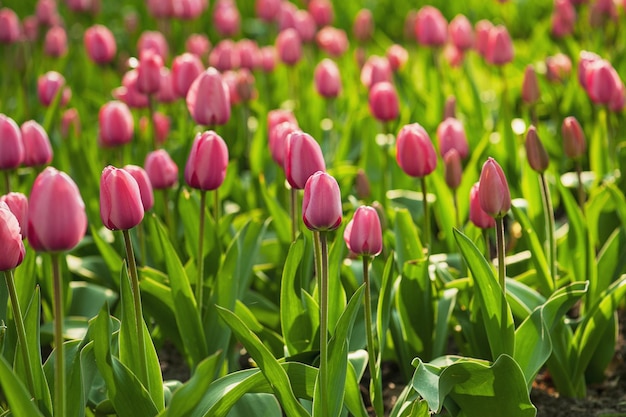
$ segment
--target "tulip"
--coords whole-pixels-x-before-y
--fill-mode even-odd
[[[77,186],[68,175],[52,167],[48,167],[37,176],[32,188],[29,201],[27,234],[31,247],[38,251],[57,252],[71,250],[81,241],[86,231],[87,221],[84,204]]]
[[[393,78],[392,71],[392,67],[390,62],[387,58],[374,55],[372,55],[366,61],[361,70],[360,80],[363,85],[370,89],[378,82],[392,82]]]
[[[240,29],[240,23],[241,17],[235,3],[230,0],[218,0],[215,6],[213,16],[213,23],[219,35],[223,38],[236,36]]]
[[[326,168],[321,148],[317,141],[313,137],[306,133],[299,131],[294,131],[287,136],[287,141],[285,151],[284,168],[287,180],[290,185],[293,189],[304,189],[309,177],[318,171],[325,171]]]
[[[208,55],[211,48],[211,43],[207,36],[203,34],[191,34],[187,39],[185,43],[185,50],[201,59],[205,59]]]
[[[502,25],[499,25],[492,28],[489,32],[489,37],[488,39],[485,59],[491,64],[500,66],[510,62],[513,60],[514,53],[512,41],[506,27]]]
[[[532,65],[528,65],[525,70],[524,75],[521,94],[523,101],[528,104],[532,105],[539,101],[540,97],[540,93],[538,81],[536,73]]]
[[[500,219],[510,210],[511,204],[511,197],[507,181],[504,173],[501,167],[493,158],[489,157],[487,161],[483,165],[480,177],[479,201],[482,209],[487,213],[496,219]]]
[[[399,167],[408,175],[414,177],[423,177],[433,172],[436,167],[437,159],[435,150],[428,134],[424,128],[416,122],[403,127],[398,134],[396,143],[397,149],[396,157]]]
[[[563,81],[568,77],[571,72],[572,68],[572,63],[570,59],[566,54],[558,53],[553,56],[547,57],[545,62],[546,66],[546,76],[548,80],[552,82]]]
[[[405,48],[398,44],[393,44],[387,49],[386,53],[386,57],[389,62],[392,71],[396,72],[404,67],[409,57],[408,52]]]
[[[434,46],[438,47],[444,45],[447,39],[447,27],[448,25],[446,19],[438,9],[432,6],[423,6],[418,12],[415,24],[415,36],[420,44],[426,46]]]
[[[67,36],[66,32],[64,28],[60,26],[52,26],[46,33],[44,41],[44,53],[49,56],[57,58],[62,56],[67,53]]]
[[[186,97],[187,94],[190,87],[193,82],[204,70],[202,62],[198,56],[190,53],[185,53],[174,58],[171,71],[174,91],[179,97]]]
[[[526,138],[525,145],[528,161],[532,169],[539,173],[544,173],[549,164],[549,157],[538,136],[535,126],[530,126],[527,133]]]
[[[360,206],[356,211],[353,218],[348,224],[344,232],[344,239],[350,251],[358,255],[367,256],[377,256],[382,250],[382,235],[380,219],[377,212],[373,207],[365,206]]]
[[[101,65],[111,62],[115,56],[117,49],[116,42],[112,32],[105,26],[97,24],[87,29],[84,34],[84,44],[88,57],[95,63]]]
[[[205,0],[177,0],[172,2],[172,16],[176,18],[186,20],[190,20],[195,19],[200,16],[207,7],[209,3]]]
[[[372,12],[368,9],[361,9],[357,14],[354,21],[353,26],[353,33],[357,41],[361,43],[366,43],[372,38],[374,30],[374,22]]]
[[[20,166],[24,159],[25,153],[22,135],[19,127],[12,118],[0,113],[0,170],[7,170],[14,169]]]
[[[298,9],[296,5],[291,2],[283,1],[281,4],[277,18],[279,32],[290,28],[295,30],[295,16]]]
[[[140,92],[147,95],[154,94],[160,91],[159,90],[161,85],[161,69],[164,65],[161,57],[152,48],[141,52],[139,63],[137,70],[137,87]]]
[[[319,231],[327,231],[336,229],[341,224],[342,216],[341,194],[337,181],[330,175],[322,171],[317,171],[308,178],[305,185],[302,212],[303,220],[305,224],[310,230]]]
[[[0,44],[10,44],[15,42],[19,39],[20,35],[20,23],[19,18],[15,12],[9,8],[5,7],[0,10]]]
[[[282,0],[255,0],[255,11],[257,16],[264,21],[268,23],[274,21],[277,17],[281,6]]]
[[[302,48],[300,36],[295,29],[290,28],[280,32],[276,39],[276,48],[278,52],[278,55],[282,62],[290,66],[294,65],[302,58]]]
[[[340,57],[346,52],[349,46],[349,42],[345,31],[330,26],[326,26],[319,30],[316,36],[316,42],[319,48],[324,51],[332,57]]]
[[[237,49],[238,45],[237,43],[230,39],[223,39],[214,47],[209,56],[209,62],[210,66],[215,67],[218,71],[223,72],[235,69],[240,66],[240,55]]]
[[[24,194],[17,192],[11,192],[0,197],[0,203],[5,203],[17,219],[20,226],[22,237],[24,240],[27,236],[27,229],[28,207],[28,198]]]
[[[164,36],[161,32],[153,31],[144,31],[139,38],[137,48],[140,55],[142,51],[150,49],[154,50],[158,55],[160,55],[163,61],[166,62],[168,57],[169,52],[169,48],[166,40]]]
[[[399,109],[398,96],[393,84],[384,81],[375,84],[370,90],[368,103],[372,115],[377,119],[383,122],[388,122],[397,118],[399,113]]]
[[[122,86],[114,90],[112,95],[118,100],[122,101],[130,107],[133,108],[145,108],[149,106],[149,97],[139,91],[137,84],[138,73],[136,69],[133,69],[124,74],[122,81]]]
[[[37,85],[37,89],[39,101],[46,107],[52,103],[56,96],[65,84],[65,80],[62,75],[55,71],[50,71],[39,77]],[[62,91],[61,104],[64,105],[67,101],[65,95],[65,91]]]
[[[48,135],[41,125],[34,121],[33,119],[22,124],[21,128],[21,132],[24,144],[24,165],[29,167],[45,165],[51,163],[53,156],[53,152]]]
[[[591,28],[598,28],[606,24],[610,21],[616,21],[618,17],[618,13],[616,3],[614,0],[597,0],[591,3],[590,8],[589,20]]]
[[[448,33],[453,44],[460,50],[464,51],[472,48],[474,44],[474,35],[472,25],[466,16],[458,13],[452,20],[448,26]]]
[[[260,66],[260,52],[258,44],[254,40],[246,39],[241,39],[237,45],[237,49],[239,53],[239,57],[240,67],[252,71],[256,69]]]
[[[555,0],[552,16],[551,31],[554,36],[558,38],[564,37],[571,34],[574,30],[577,16],[576,15],[576,11],[571,1],[567,0]]]
[[[103,224],[110,230],[127,230],[136,226],[142,221],[144,214],[144,210],[139,187],[137,182],[131,174],[125,170],[116,168],[112,166],[107,166],[102,172],[100,184],[100,213]]]
[[[294,16],[294,28],[298,33],[302,42],[307,43],[311,43],[315,39],[317,28],[315,21],[312,16],[308,11],[304,10],[297,10]]]
[[[563,141],[564,152],[567,157],[578,160],[582,158],[586,151],[586,142],[585,135],[580,124],[575,117],[569,116],[564,119],[562,125],[561,130]]]
[[[337,97],[341,90],[341,78],[338,67],[335,62],[329,59],[323,59],[317,66],[314,73],[315,86],[318,93],[325,98],[333,98]]]
[[[111,147],[123,145],[130,142],[133,138],[134,124],[133,118],[129,108],[125,103],[118,101],[110,101],[101,107],[99,113],[99,129],[98,142],[100,146],[107,147]]]
[[[585,87],[589,96],[594,103],[601,104],[610,104],[613,99],[614,93],[619,90],[621,81],[617,72],[609,62],[603,59],[599,59],[592,62],[587,65],[585,71]]]
[[[463,125],[457,118],[449,117],[440,123],[437,129],[437,136],[439,140],[439,145],[440,155],[445,156],[451,149],[455,149],[458,152],[461,159],[465,159],[469,153],[467,140]]]
[[[171,103],[177,100],[179,96],[174,91],[173,79],[171,71],[166,67],[161,67],[159,73],[159,78],[160,78],[158,91],[156,95],[156,100],[160,103]]]
[[[459,186],[461,181],[462,171],[461,157],[456,149],[452,148],[445,154],[443,158],[445,167],[445,179],[446,183],[451,190],[456,190]]]
[[[173,17],[172,12],[172,0],[147,0],[146,4],[148,11],[153,17],[158,18],[166,18]]]
[[[2,242],[0,250],[0,271],[5,271],[13,269],[22,263],[25,255],[25,249],[20,231],[20,226],[17,218],[5,203],[0,201],[0,242]]]
[[[271,73],[274,69],[276,65],[276,51],[274,45],[265,46],[260,48],[259,53],[260,66],[264,73]]]
[[[247,103],[251,100],[256,99],[257,93],[255,87],[255,79],[253,74],[246,68],[243,68],[236,72],[235,81],[235,87],[236,93],[239,98],[241,102]]]
[[[270,132],[268,144],[272,158],[282,169],[284,165],[285,151],[288,136],[293,132],[300,131],[299,127],[291,122],[286,121],[281,123]]]
[[[128,172],[135,180],[139,188],[141,199],[142,204],[144,212],[151,210],[154,205],[154,198],[152,185],[146,171],[142,168],[136,165],[124,165],[124,170]]]
[[[225,178],[228,164],[228,149],[226,144],[222,138],[213,131],[206,131],[197,134],[191,149],[185,168],[185,181],[190,187],[202,190],[202,191],[215,190],[220,187]]]
[[[583,88],[587,89],[587,70],[589,66],[593,63],[597,61],[601,61],[602,59],[600,56],[592,52],[586,51],[581,51],[579,55],[578,72],[578,79],[579,83]]]
[[[486,59],[488,49],[489,37],[491,30],[494,26],[490,21],[484,19],[477,22],[475,26],[475,49],[482,57]]]
[[[69,137],[70,133],[70,128],[73,136],[78,136],[81,130],[80,120],[80,116],[76,108],[69,108],[62,113],[60,127],[62,137],[65,138]]]
[[[479,197],[479,189],[480,183],[476,182],[471,189],[470,194],[470,199],[469,218],[472,223],[476,226],[482,229],[486,229],[495,227],[495,222],[494,218],[485,212],[482,208],[480,204]]]
[[[332,3],[328,0],[311,0],[308,4],[308,11],[313,17],[317,26],[320,27],[326,26],[331,24],[334,18],[334,12]]]
[[[228,88],[222,80],[220,73],[214,68],[210,67],[198,76],[189,88],[186,99],[187,107],[191,115],[196,123],[204,125],[220,125],[224,124],[229,120],[231,111]]]
[[[268,112],[267,119],[268,129],[268,133],[271,137],[272,131],[276,126],[284,122],[288,121],[297,126],[298,126],[298,122],[293,114],[290,110],[276,109]]]
[[[169,154],[163,149],[159,149],[148,153],[145,159],[144,168],[150,180],[151,185],[155,189],[168,189],[175,185],[178,179],[178,168],[175,162],[171,158]]]

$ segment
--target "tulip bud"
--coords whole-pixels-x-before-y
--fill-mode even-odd
[[[323,27],[331,24],[334,18],[334,12],[332,3],[328,0],[311,0],[308,4],[308,12],[312,15],[315,22],[318,27]]]
[[[40,24],[47,26],[52,26],[57,23],[59,19],[57,7],[55,0],[38,0],[35,9],[35,13]]]
[[[149,104],[149,97],[139,91],[137,84],[138,71],[134,69],[127,72],[122,79],[122,86],[114,90],[112,95],[117,99],[124,102],[127,105],[132,108],[146,108]]]
[[[535,126],[530,125],[526,137],[525,145],[528,161],[532,169],[539,173],[544,173],[549,164],[549,158],[547,153],[538,136]]]
[[[408,51],[402,46],[397,44],[393,44],[387,49],[386,53],[386,57],[389,62],[392,71],[396,72],[404,67],[409,58]]]
[[[294,17],[294,28],[298,33],[303,43],[310,43],[314,40],[317,31],[317,27],[315,22],[312,16],[308,11],[304,10],[296,10]]]
[[[154,205],[154,198],[152,185],[146,171],[142,168],[136,165],[124,165],[124,170],[128,172],[135,180],[139,188],[142,203],[144,212],[151,210]]]
[[[415,24],[415,36],[420,44],[426,46],[443,46],[447,39],[447,21],[441,12],[436,8],[432,6],[423,6],[418,12]]]
[[[117,47],[115,39],[111,31],[106,26],[100,25],[94,25],[86,30],[84,34],[84,45],[88,56],[93,62],[100,65],[108,63],[112,61],[117,51]]]
[[[18,221],[20,228],[20,232],[24,240],[27,236],[27,229],[28,207],[28,201],[27,197],[23,194],[18,192],[11,192],[5,195],[0,196],[0,204],[4,203],[8,206],[9,210],[13,213]]]
[[[164,149],[160,149],[151,152],[145,157],[144,168],[147,174],[151,184],[154,189],[166,189],[175,185],[178,179],[178,168],[175,162],[171,158],[169,154]]]
[[[5,115],[0,113],[0,170],[14,169],[20,166],[24,159],[25,155],[25,151],[22,136],[20,129],[13,119]]]
[[[242,102],[246,103],[256,98],[257,94],[255,87],[255,79],[253,74],[246,68],[241,68],[235,75],[235,87],[236,93],[239,98]]]
[[[159,73],[159,78],[160,78],[158,91],[156,95],[156,100],[160,103],[171,103],[177,100],[178,96],[174,91],[173,78],[170,70],[166,67],[161,67]]]
[[[238,42],[237,48],[239,55],[240,67],[252,71],[256,69],[260,66],[260,52],[258,44],[253,40],[247,39],[243,39]]]
[[[360,78],[363,85],[370,89],[377,83],[385,81],[390,83],[393,80],[392,69],[390,62],[387,58],[374,55],[372,55],[366,61],[361,70]]]
[[[211,48],[211,43],[207,36],[203,34],[191,34],[187,39],[185,43],[185,48],[187,52],[198,57],[201,60],[205,59],[208,55]]]
[[[305,224],[310,230],[319,231],[335,230],[341,224],[342,216],[342,209],[340,189],[336,180],[332,176],[322,171],[317,171],[308,178],[305,184],[302,211],[303,220]]]
[[[100,213],[103,224],[110,230],[127,230],[136,226],[142,221],[144,214],[143,204],[141,199],[141,195],[138,184],[131,174],[125,170],[116,168],[112,166],[107,166],[102,172],[100,184]]]
[[[154,50],[161,57],[164,62],[166,61],[169,53],[169,49],[167,41],[162,33],[157,31],[144,31],[139,38],[137,48],[140,56],[142,51],[150,49]]]
[[[49,56],[57,58],[62,56],[67,53],[67,36],[66,32],[64,28],[60,26],[52,26],[46,33],[44,41],[44,53]]]
[[[0,202],[0,242],[3,242],[0,246],[0,271],[5,271],[13,269],[22,263],[25,255],[25,249],[20,231],[20,226],[16,217],[5,203]]]
[[[285,150],[284,169],[287,180],[292,188],[299,189],[303,189],[309,177],[318,171],[325,171],[326,167],[321,148],[315,139],[308,134],[300,131],[294,131],[288,135]]]
[[[495,227],[495,221],[493,217],[492,217],[483,210],[480,204],[479,197],[479,181],[472,186],[470,193],[470,199],[469,218],[472,223],[476,226],[482,229],[486,229]]]
[[[495,218],[501,218],[510,210],[511,204],[510,192],[506,178],[502,169],[498,163],[493,158],[489,157],[487,161],[483,165],[480,177],[479,198],[480,204],[482,209],[491,216]]]
[[[453,44],[460,50],[464,51],[472,48],[474,44],[474,35],[472,26],[466,15],[458,14],[453,18],[448,27],[448,33]]]
[[[577,16],[576,15],[576,11],[571,1],[567,0],[555,0],[552,16],[551,32],[556,38],[561,38],[571,34],[574,30]]]
[[[476,33],[475,42],[475,48],[478,53],[485,59],[487,54],[488,49],[489,37],[491,30],[494,26],[490,21],[484,19],[477,22],[475,26],[475,35]]]
[[[282,169],[284,165],[285,153],[288,136],[293,132],[300,131],[299,127],[294,123],[286,121],[281,123],[273,128],[270,132],[269,137],[269,147],[272,158]]]
[[[455,190],[459,187],[461,181],[462,173],[462,167],[461,158],[459,154],[456,149],[452,148],[445,154],[443,158],[445,167],[445,179],[446,183],[450,189]]]
[[[355,180],[355,186],[356,194],[359,199],[368,199],[371,194],[371,189],[369,180],[364,170],[359,168]]]
[[[184,20],[189,20],[194,19],[201,15],[206,8],[208,4],[208,2],[204,0],[177,0],[172,2],[172,13],[173,17]]]
[[[83,239],[87,226],[87,219],[85,211],[85,206],[77,186],[68,175],[52,167],[48,167],[38,175],[31,190],[29,201],[27,234],[30,245],[37,251],[57,252],[71,250]]]
[[[10,44],[15,42],[19,39],[20,35],[20,23],[19,19],[17,15],[12,9],[6,7],[1,9],[0,10],[0,44]]]
[[[399,167],[408,175],[414,177],[423,177],[433,172],[437,164],[437,156],[433,145],[428,134],[424,128],[416,122],[403,127],[398,134],[396,143],[397,149],[396,157]]]
[[[186,101],[188,110],[196,123],[203,125],[221,125],[227,123],[231,114],[229,91],[220,74],[215,68],[211,67],[199,75],[191,85],[187,94]]]
[[[549,81],[553,82],[563,81],[568,77],[571,72],[572,68],[572,63],[570,59],[566,54],[558,53],[553,56],[547,57],[545,62],[546,66],[546,76]]]
[[[187,94],[190,87],[193,82],[204,70],[203,65],[199,57],[190,53],[185,53],[174,58],[171,71],[174,92],[180,97],[186,97]]]
[[[485,58],[490,64],[499,66],[511,62],[513,59],[514,53],[512,41],[506,27],[502,25],[499,25],[492,28],[489,32],[486,54]]]
[[[449,96],[446,100],[444,110],[444,115],[443,120],[450,118],[456,118],[456,100],[455,96]]]
[[[561,131],[563,138],[564,153],[568,157],[574,159],[580,159],[586,153],[586,142],[585,135],[579,123],[575,117],[570,116],[565,118],[562,124]]]
[[[33,119],[22,124],[21,130],[24,146],[24,165],[30,167],[45,165],[51,162],[53,157],[53,152],[48,135],[41,125],[34,121]]]
[[[276,53],[274,45],[264,46],[264,47],[260,48],[259,53],[260,64],[261,68],[265,73],[269,73],[273,71],[276,65]]]
[[[25,16],[22,22],[22,31],[21,36],[22,40],[32,43],[36,42],[39,36],[39,23],[35,15]],[[0,23],[0,28],[4,27]]]
[[[239,11],[236,6],[235,3],[228,0],[218,0],[215,6],[213,16],[213,23],[219,35],[223,38],[235,36],[240,31],[240,21],[241,19]]]
[[[148,95],[157,93],[159,91],[161,83],[161,69],[163,66],[163,59],[154,50],[149,49],[141,52],[139,63],[137,70],[137,87],[140,92]]]
[[[65,84],[65,80],[62,75],[55,71],[50,71],[39,77],[37,85],[38,97],[41,104],[47,107],[52,103],[56,96]],[[63,97],[60,102],[63,104]]]
[[[446,155],[451,149],[456,149],[462,159],[466,158],[469,152],[467,140],[463,125],[458,119],[449,117],[440,123],[437,129],[437,134],[439,141],[439,149],[442,156]]]
[[[531,105],[536,103],[540,98],[540,93],[538,81],[536,73],[532,65],[528,65],[525,70],[522,87],[521,95],[524,102]]]
[[[336,98],[340,92],[342,87],[339,69],[334,61],[326,58],[319,63],[315,69],[314,76],[315,86],[318,94],[326,98]]]
[[[332,57],[339,57],[347,51],[349,44],[346,32],[340,29],[329,26],[326,26],[319,30],[316,36],[316,42],[319,48],[324,51]]]
[[[607,60],[599,59],[587,65],[585,75],[586,79],[585,84],[586,91],[593,102],[599,104],[608,104],[611,102],[614,92],[619,89],[621,82],[619,76],[613,66]]]
[[[373,207],[367,206],[361,206],[356,209],[353,219],[347,225],[344,231],[344,240],[349,250],[357,255],[366,256],[377,256],[382,250],[383,243],[381,225],[377,211]]]
[[[283,63],[293,67],[302,57],[302,46],[300,37],[297,31],[294,29],[289,28],[284,30],[279,33],[276,39],[276,47],[279,57]]]
[[[229,156],[227,146],[223,139],[213,131],[206,131],[196,135],[185,169],[185,181],[191,187],[205,191],[218,189],[225,179]]]
[[[361,43],[366,43],[372,38],[374,30],[374,22],[372,12],[368,9],[361,9],[357,14],[354,21],[353,28],[353,33],[357,41]]]
[[[592,63],[603,60],[600,56],[592,52],[582,50],[579,55],[578,70],[578,79],[579,83],[583,88],[587,89],[587,70]]]
[[[293,113],[289,110],[280,109],[276,109],[268,112],[267,118],[268,132],[270,136],[273,129],[280,124],[287,121],[297,126],[299,125]]]
[[[132,115],[129,108],[125,103],[118,101],[110,101],[101,107],[99,113],[99,129],[98,141],[100,146],[107,147],[111,147],[123,145],[130,142],[133,138],[134,122]]]
[[[268,23],[274,21],[277,17],[281,6],[282,0],[255,0],[255,11],[257,16],[264,21]]]
[[[215,45],[209,56],[209,64],[220,72],[236,69],[240,66],[240,55],[238,51],[238,44],[230,39],[224,39]]]
[[[377,119],[383,122],[387,122],[396,119],[399,114],[399,106],[397,93],[393,85],[388,82],[378,82],[370,89],[368,102],[371,113]]]

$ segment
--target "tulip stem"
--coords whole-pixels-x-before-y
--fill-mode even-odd
[[[482,235],[484,240],[485,246],[485,257],[487,260],[491,260],[491,252],[489,236],[489,229],[485,228],[482,229]]]
[[[170,211],[169,204],[169,197],[168,188],[162,190],[163,192],[163,214],[167,228],[168,228],[169,234],[172,241],[175,245],[176,240],[174,239],[175,233],[172,216]]]
[[[129,268],[131,288],[132,289],[136,330],[137,334],[137,339],[139,352],[140,370],[140,375],[137,376],[147,389],[149,387],[145,344],[143,328],[143,321],[139,282],[135,258],[130,235],[130,231],[127,229],[122,231],[124,236],[127,259],[127,264]]]
[[[204,256],[203,249],[205,225],[205,216],[206,194],[206,190],[200,190],[200,209],[198,250],[197,261],[198,263],[197,268],[196,299],[199,317],[202,321],[203,295],[204,271]]]
[[[498,262],[499,282],[503,292],[505,293],[505,280],[506,276],[505,257],[505,245],[504,222],[503,217],[496,217],[496,239]]]
[[[14,281],[13,270],[4,271],[4,273],[6,282],[11,302],[18,340],[20,345],[20,350],[22,354],[23,358],[27,381],[28,388],[33,398],[36,397],[34,378],[30,359],[29,348],[27,341],[26,332],[21,310]]]
[[[430,239],[431,235],[430,224],[430,218],[428,200],[427,191],[427,187],[426,176],[420,177],[423,197],[424,222],[424,243],[428,250],[429,255],[430,253]]]
[[[578,204],[584,214],[585,195],[584,186],[582,179],[582,166],[580,160],[576,160],[576,168],[577,182],[578,182],[577,186],[577,190]]]
[[[544,214],[546,225],[546,234],[548,242],[549,261],[553,283],[553,290],[557,288],[557,262],[556,253],[555,226],[555,222],[553,208],[548,183],[544,172],[540,174],[541,182],[542,194],[544,205]]]
[[[458,194],[456,189],[454,189],[453,191],[452,189],[453,195],[453,201],[455,213],[455,219],[456,227],[460,229],[461,227],[460,215],[458,207]]]
[[[291,213],[292,227],[291,234],[292,242],[295,241],[298,227],[298,220],[297,193],[297,189],[292,187],[290,191],[290,198],[291,196],[290,203]]]
[[[4,170],[5,187],[6,193],[7,194],[11,192],[11,187],[10,174],[11,176],[10,170]]]
[[[381,417],[385,414],[382,400],[382,385],[379,376],[379,368],[377,365],[374,340],[374,329],[372,321],[371,296],[369,273],[369,256],[363,256],[363,277],[365,285],[365,297],[364,302],[366,326],[367,346],[370,376],[370,393],[376,416]]]
[[[64,308],[63,297],[63,286],[61,274],[61,267],[59,257],[60,253],[52,253],[51,256],[53,272],[53,290],[54,312],[54,344],[56,353],[54,365],[55,379],[55,390],[54,417],[61,417],[65,416],[66,403],[65,388],[65,357],[63,345]]]
[[[328,377],[327,373],[328,359],[328,258],[327,235],[325,231],[315,232],[316,239],[319,239],[319,255],[318,265],[321,267],[318,275],[320,303],[320,356],[319,377],[318,382],[320,387],[321,415],[326,416],[328,408]]]

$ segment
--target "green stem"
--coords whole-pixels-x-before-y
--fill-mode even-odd
[[[455,220],[457,228],[461,229],[460,212],[459,214],[458,203],[458,194],[456,189],[451,191],[453,191],[453,201],[455,213]]]
[[[291,187],[290,194],[290,203],[292,226],[291,234],[292,242],[295,241],[297,233],[298,227],[298,218],[297,195],[297,189]]]
[[[578,184],[577,185],[577,192],[578,204],[584,214],[585,193],[582,178],[582,166],[580,160],[576,160],[576,172]]]
[[[430,254],[430,239],[431,237],[430,218],[427,191],[427,186],[426,177],[424,176],[420,178],[421,182],[422,191],[423,197],[424,221],[424,241],[425,245],[428,249],[428,253]]]
[[[369,256],[363,256],[363,274],[365,286],[365,297],[364,302],[366,326],[367,347],[370,375],[371,380],[370,387],[370,393],[376,416],[384,416],[384,409],[382,399],[382,386],[379,380],[379,370],[377,365],[374,340],[374,329],[372,321],[371,296],[371,292],[369,276]]]
[[[155,98],[151,93],[148,97],[148,111],[149,115],[148,128],[148,133],[151,137],[152,146],[152,150],[158,149],[158,142],[156,136],[156,126],[154,121],[155,105]]]
[[[489,229],[481,229],[482,231],[482,235],[484,240],[485,246],[485,254],[484,252],[485,258],[489,261],[491,258],[491,251],[489,237]]]
[[[11,302],[18,340],[20,345],[20,350],[22,354],[23,358],[27,381],[28,388],[33,398],[36,397],[34,378],[32,369],[32,365],[30,360],[29,347],[27,340],[25,327],[17,293],[14,281],[13,270],[4,271],[4,273],[6,282]]]
[[[55,400],[54,407],[54,417],[64,417],[66,408],[65,383],[65,356],[63,346],[64,307],[63,300],[63,284],[61,274],[61,267],[59,257],[59,253],[51,253],[53,272],[53,291],[54,313],[54,344],[56,352],[54,365],[55,381],[55,391],[54,396]]]
[[[6,194],[10,193],[11,191],[11,187],[10,174],[11,176],[10,170],[4,170],[4,178]]]
[[[197,262],[198,262],[197,269],[196,295],[195,293],[199,317],[202,321],[203,295],[204,273],[204,258],[203,249],[205,225],[205,216],[206,194],[206,190],[201,190],[200,193],[201,197],[200,202],[199,236]]]
[[[499,282],[503,292],[505,293],[505,280],[506,276],[505,257],[505,243],[504,224],[503,217],[496,217],[496,239],[498,262]]]
[[[546,225],[546,236],[548,240],[548,245],[549,261],[553,283],[553,289],[557,289],[557,262],[556,251],[555,228],[555,222],[553,208],[548,183],[545,174],[540,173],[543,202],[544,204],[544,214]]]
[[[163,189],[163,213],[170,237],[173,243],[176,242],[175,237],[175,232],[173,222],[173,220],[169,206],[169,196],[168,189]]]
[[[143,265],[147,265],[147,256],[145,240],[145,233],[143,223],[142,221],[137,227],[137,232],[139,244],[140,253],[141,257],[141,262]]]
[[[143,328],[143,321],[141,301],[138,275],[136,263],[129,230],[127,229],[122,231],[124,237],[127,260],[133,296],[134,311],[139,353],[140,367],[140,373],[139,377],[145,388],[149,386],[149,385],[145,344]]]
[[[319,240],[320,252],[320,258],[318,263],[321,267],[321,273],[318,274],[320,293],[320,356],[319,379],[321,406],[322,411],[321,415],[326,416],[328,408],[328,350],[328,257],[327,238],[325,230],[314,233]]]

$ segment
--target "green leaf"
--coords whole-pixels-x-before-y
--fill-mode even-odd
[[[428,403],[431,410],[435,412],[440,412],[443,406],[459,409],[461,415],[465,417],[532,417],[536,416],[536,410],[530,401],[523,374],[515,360],[507,355],[502,355],[492,364],[478,360],[461,358],[450,364],[441,367],[423,363],[419,358],[415,359],[416,370],[411,383],[413,387]]]
[[[502,354],[513,354],[515,345],[514,324],[511,312],[502,289],[499,285],[492,269],[484,257],[470,239],[461,232],[455,229],[455,236],[460,249],[472,273],[472,277],[475,282],[475,288],[488,338],[489,344],[493,358],[497,358]]]
[[[378,339],[379,353],[381,357],[384,350],[387,331],[388,331],[392,305],[393,299],[393,290],[396,279],[394,264],[393,262],[394,256],[393,251],[388,257],[383,272],[381,288],[380,288],[376,314],[377,314],[376,325],[377,335]]]
[[[259,177],[260,188],[263,200],[267,207],[273,223],[273,227],[278,237],[282,243],[291,243],[291,221],[289,213],[279,205],[275,196],[270,196],[264,176]]]
[[[346,294],[344,290],[340,276],[340,270],[346,250],[346,244],[342,238],[337,238],[330,246],[328,262],[329,267],[328,274],[328,328],[331,335],[335,332],[335,326],[343,312],[346,305]],[[343,237],[343,227],[336,231],[336,236]]]
[[[248,417],[253,415],[256,417],[273,417],[281,415],[282,412],[279,404],[274,395],[263,393],[248,393],[243,396],[233,407],[228,413],[227,417]]]
[[[395,213],[396,217],[395,218],[394,231],[396,239],[395,247],[396,251],[397,264],[398,270],[403,271],[405,262],[412,260],[424,259],[424,251],[411,216],[407,209],[398,209]]]
[[[284,408],[285,412],[291,416],[310,416],[303,407],[297,400],[290,385],[288,375],[257,336],[232,312],[219,306],[215,306],[219,315],[226,323],[244,346],[258,365]]]
[[[447,347],[448,339],[448,332],[449,324],[456,302],[456,298],[458,290],[454,288],[451,288],[443,291],[441,298],[437,301],[437,308],[435,325],[434,329],[432,353],[433,357],[438,357],[444,354]]]
[[[115,281],[115,285],[119,285],[119,282],[117,282],[117,277],[119,277],[120,267],[123,263],[123,259],[115,249],[99,235],[97,230],[93,227],[91,227],[91,235],[95,243],[111,274],[112,279]]]
[[[186,190],[182,190],[178,200],[178,208],[182,225],[183,225],[185,240],[189,254],[195,259],[197,258],[198,250],[200,223],[200,202],[196,199]],[[215,237],[215,224],[213,218],[205,211],[205,224],[203,248],[203,255],[205,256],[214,248],[216,240]]]
[[[35,405],[30,399],[30,395],[27,390],[23,385],[21,381],[11,369],[10,365],[6,361],[4,357],[0,355],[0,385],[2,388],[12,414],[16,416],[24,416],[43,417],[43,414],[39,411]]]

